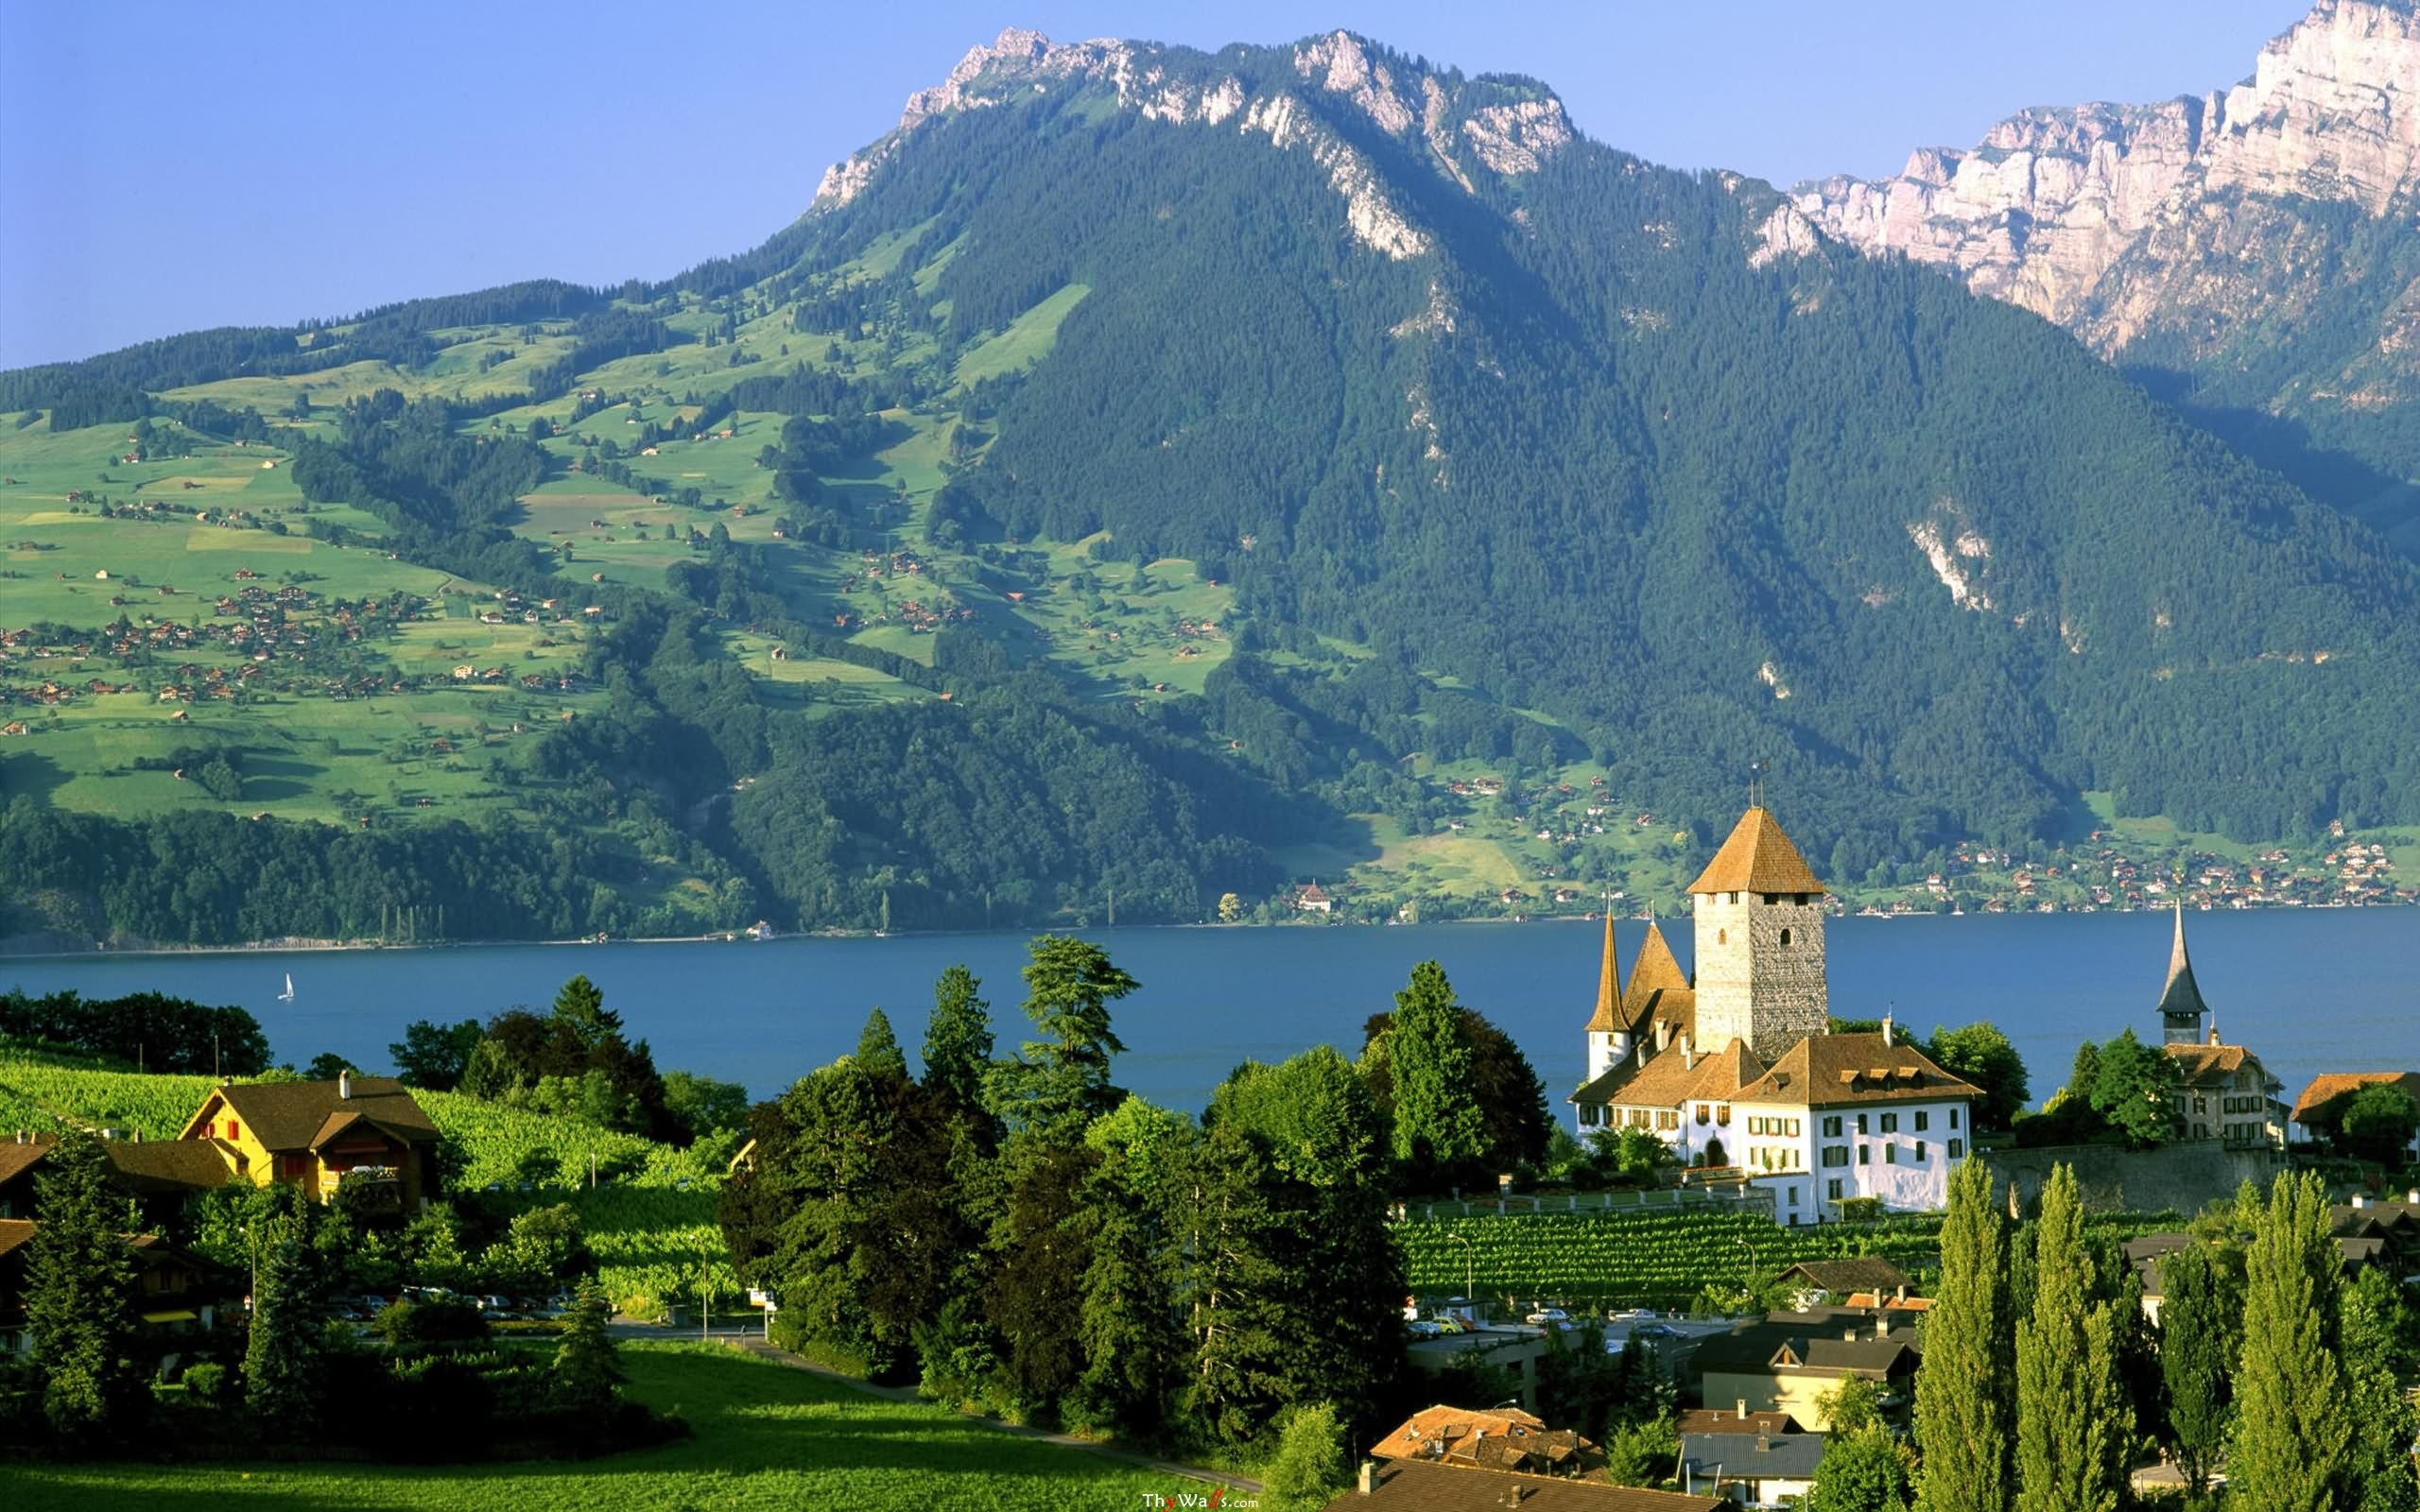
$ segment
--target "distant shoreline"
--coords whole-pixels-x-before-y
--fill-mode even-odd
[[[458,951],[520,947],[574,947],[593,945],[696,945],[757,944],[807,938],[831,940],[936,937],[973,934],[1020,934],[1022,930],[829,930],[781,933],[757,941],[742,931],[665,936],[621,936],[605,939],[506,937],[399,943],[294,938],[219,945],[149,945],[116,948],[59,946],[23,950],[0,946],[0,962],[169,957],[213,955]],[[1219,923],[1211,921],[1119,925],[1056,926],[1033,932],[1119,930],[1255,930],[1345,927],[1350,925],[1293,919],[1271,923]],[[1837,916],[1835,921],[1866,919],[1897,920],[1996,917],[2040,917],[2038,910],[2007,909],[1995,916],[1987,909],[1959,911],[1849,912]],[[2231,907],[2195,906],[2194,912],[2317,912],[2342,909],[2411,907],[2406,902],[2325,904],[2276,903]],[[1439,924],[1496,925],[1577,924],[1601,921],[1599,914],[1520,917],[1484,917],[1435,920]],[[2164,904],[2099,907],[2092,912],[2111,914],[2167,912]],[[1617,922],[1648,922],[1646,916],[1616,915]],[[1654,921],[1685,919],[1687,914],[1657,915]],[[1392,922],[1368,921],[1358,927],[1400,927]],[[2082,915],[2084,909],[2062,909],[2051,917]]]

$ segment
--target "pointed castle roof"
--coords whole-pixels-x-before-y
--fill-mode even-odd
[[[1586,1026],[1587,1033],[1620,1033],[1629,1027],[1623,1008],[1613,914],[1609,907],[1605,917],[1599,982],[1594,1011]]]
[[[1781,894],[1823,894],[1824,887],[1769,811],[1759,805],[1747,809],[1716,855],[1688,889],[1692,895],[1733,891]]]
[[[2199,990],[2190,964],[2182,919],[2182,909],[2180,902],[2175,907],[2173,940],[2169,967],[2159,1006],[2163,1018],[2194,1018],[2197,1022],[2209,1011]]]
[[[1656,922],[1651,919],[1650,927],[1622,995],[1624,1002],[1643,1005],[1656,991],[1671,989],[1688,990],[1688,977],[1679,967]]]

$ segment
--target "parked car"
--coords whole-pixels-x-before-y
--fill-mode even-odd
[[[1543,1308],[1526,1314],[1525,1322],[1532,1326],[1555,1325],[1559,1326],[1569,1322],[1569,1315],[1565,1310],[1559,1308]]]
[[[1681,1331],[1667,1324],[1657,1323],[1639,1326],[1630,1331],[1630,1337],[1634,1339],[1657,1340],[1671,1340],[1683,1337]]]
[[[1458,1318],[1448,1315],[1441,1315],[1431,1320],[1442,1334],[1458,1334],[1472,1331],[1469,1325]]]
[[[1407,1332],[1414,1339],[1432,1339],[1442,1336],[1444,1331],[1436,1319],[1422,1318],[1409,1321],[1407,1325]]]
[[[1643,1307],[1626,1309],[1609,1312],[1608,1316],[1609,1321],[1620,1322],[1629,1321],[1654,1321],[1662,1315],[1655,1309]]]
[[[473,1298],[474,1305],[480,1311],[492,1317],[508,1317],[517,1315],[517,1311],[507,1297],[495,1295],[487,1295]]]

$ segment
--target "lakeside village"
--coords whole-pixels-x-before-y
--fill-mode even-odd
[[[392,1453],[378,1422],[420,1423],[419,1458],[648,1452],[693,1430],[622,1393],[606,1315],[644,1318],[631,1277],[600,1273],[599,1177],[525,1152],[506,1180],[493,1149],[458,1149],[468,1130],[601,1125],[679,1137],[717,1171],[717,1236],[761,1317],[761,1350],[979,1415],[1227,1467],[1201,1471],[1278,1507],[1638,1512],[2011,1506],[2221,1505],[2395,1506],[2415,1505],[2411,1277],[2420,1270],[2420,1072],[2352,1068],[2318,1077],[2290,1106],[2253,1048],[2219,1040],[2174,901],[2166,981],[2142,1027],[2082,1048],[2066,1086],[2030,1114],[2027,1071],[1990,1024],[1934,1032],[1836,1020],[1826,988],[1826,888],[1768,810],[1751,807],[1691,886],[1696,973],[1682,972],[1657,924],[1625,972],[1607,919],[1584,1035],[1588,1074],[1553,1122],[1527,1060],[1425,964],[1354,1063],[1327,1047],[1235,1073],[1198,1125],[1113,1088],[1108,1005],[1136,985],[1086,941],[1044,936],[1025,974],[1039,1040],[998,1059],[977,982],[958,968],[940,984],[917,1078],[878,1008],[856,1050],[754,1110],[668,1085],[581,977],[546,1015],[410,1026],[394,1077],[332,1074],[207,1081],[169,1138],[59,1125],[0,1145],[0,1454],[112,1458],[140,1425],[148,1456],[250,1444],[283,1457]],[[65,995],[55,1031],[87,1049],[101,1016]],[[78,1075],[147,1080],[95,1069],[51,1075],[51,1115]]]

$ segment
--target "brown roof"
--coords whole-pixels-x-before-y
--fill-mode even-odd
[[[34,1234],[36,1228],[34,1221],[18,1219],[0,1219],[0,1256],[4,1256],[29,1242]]]
[[[1888,1044],[1882,1033],[1812,1035],[1792,1047],[1754,1084],[1740,1091],[1733,1100],[1738,1103],[1780,1103],[1818,1107],[1980,1097],[1977,1089],[1942,1069],[1914,1045],[1903,1040]]]
[[[1681,1435],[1724,1434],[1735,1433],[1781,1435],[1801,1432],[1787,1412],[1775,1410],[1752,1411],[1743,1416],[1732,1408],[1683,1409],[1679,1414],[1676,1428]]]
[[[1615,1486],[1600,1482],[1527,1475],[1427,1462],[1394,1460],[1378,1462],[1374,1472],[1374,1487],[1369,1496],[1349,1489],[1328,1504],[1324,1512],[1500,1512],[1510,1491],[1519,1490],[1522,1512],[1724,1512],[1731,1504],[1714,1498]]]
[[[1541,1418],[1514,1407],[1480,1411],[1440,1405],[1419,1411],[1398,1427],[1379,1436],[1369,1449],[1371,1456],[1387,1459],[1461,1462],[1499,1469],[1549,1469],[1560,1473],[1600,1467],[1603,1461],[1597,1446],[1574,1431],[1550,1429]]]
[[[2265,1088],[2272,1080],[2265,1068],[2245,1047],[2236,1045],[2170,1043],[2162,1047],[2178,1063],[2182,1086],[2208,1088],[2223,1084],[2248,1063],[2257,1070]]]
[[[1879,1257],[1866,1256],[1799,1262],[1784,1270],[1781,1276],[1800,1275],[1818,1287],[1840,1295],[1862,1290],[1887,1292],[1914,1285],[1912,1279],[1890,1262]]]
[[[1765,1067],[1742,1040],[1733,1039],[1719,1052],[1694,1056],[1678,1041],[1658,1052],[1643,1040],[1626,1059],[1572,1093],[1570,1102],[1676,1108],[1690,1101],[1732,1101],[1739,1089],[1762,1076]]]
[[[1609,909],[1605,918],[1599,987],[1594,1010],[1586,1027],[1588,1033],[1625,1031],[1629,1024],[1623,1009],[1613,915]]]
[[[225,1183],[230,1173],[225,1160],[215,1146],[197,1141],[168,1140],[158,1141],[107,1140],[100,1145],[118,1187],[139,1194],[216,1187]],[[43,1136],[23,1143],[0,1144],[0,1182],[10,1178],[39,1164],[59,1143],[55,1136]]]
[[[1681,971],[1657,924],[1652,919],[1620,998],[1634,1031],[1645,1036],[1658,1021],[1671,1022],[1673,1035],[1694,1032],[1694,991],[1685,973]]]
[[[1691,895],[1732,891],[1780,894],[1823,894],[1824,886],[1769,811],[1759,806],[1748,809],[1707,867],[1688,888]]]
[[[54,1141],[44,1140],[28,1143],[18,1143],[13,1140],[0,1146],[0,1182],[9,1181],[42,1160]]]
[[[2325,1073],[2314,1078],[2300,1095],[2293,1107],[2291,1117],[2294,1122],[2306,1122],[2306,1116],[2338,1096],[2373,1085],[2393,1084],[2420,1100],[2420,1074],[2406,1072]],[[6,1179],[6,1148],[0,1146],[0,1179]]]
[[[315,1148],[332,1112],[357,1112],[412,1143],[433,1142],[440,1136],[404,1085],[390,1077],[352,1077],[350,1099],[340,1098],[338,1080],[246,1084],[219,1087],[212,1096],[223,1101],[267,1148],[274,1152],[299,1152]],[[192,1134],[212,1105],[207,1099],[184,1131]]]

